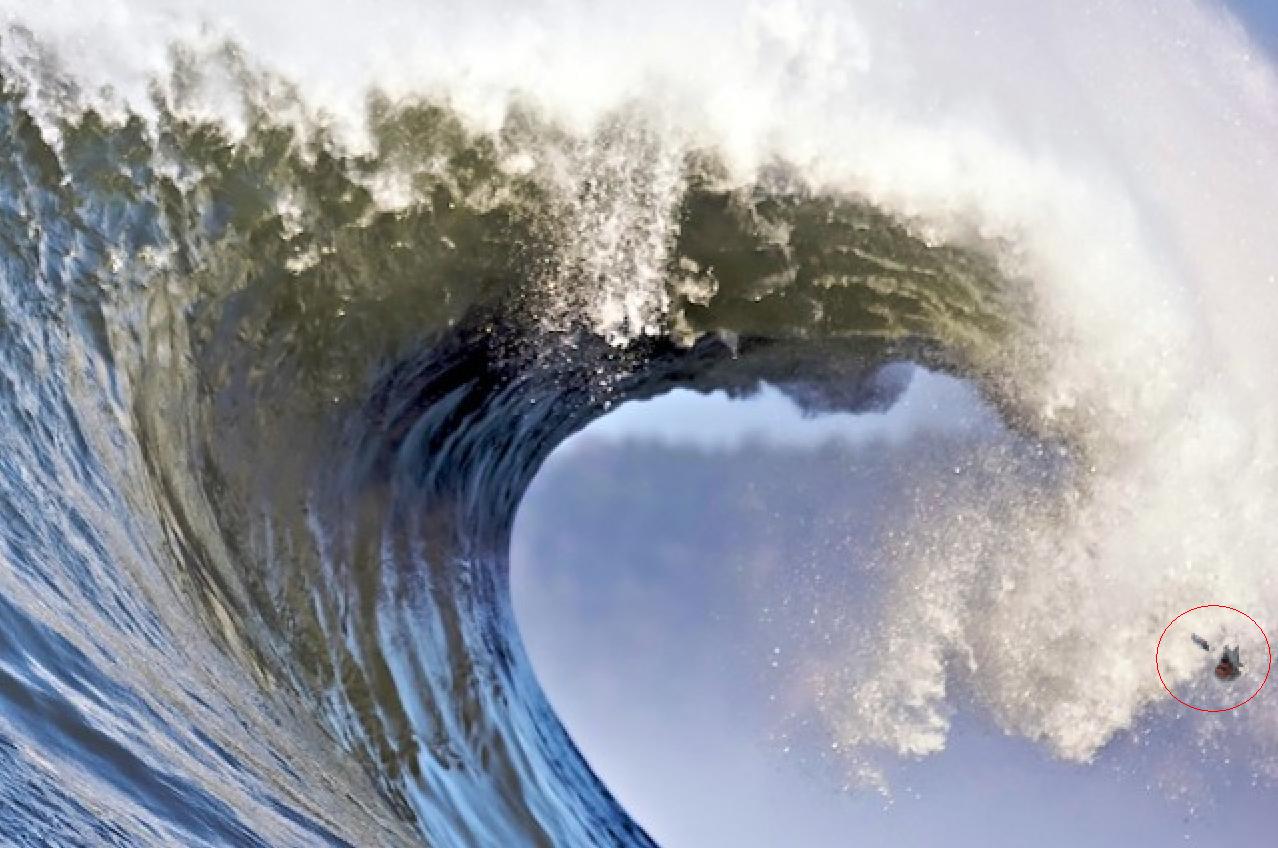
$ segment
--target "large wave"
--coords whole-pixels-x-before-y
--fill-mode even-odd
[[[881,608],[895,663],[822,673],[811,702],[847,747],[925,753],[944,745],[951,689],[961,683],[1008,728],[1083,760],[1163,697],[1149,660],[1160,629],[1177,611],[1208,600],[1235,604],[1267,625],[1278,611],[1268,510],[1277,501],[1269,322],[1278,249],[1267,236],[1278,86],[1239,29],[1215,10],[1185,2],[1104,6],[1085,14],[996,2],[959,12],[801,2],[603,9],[570,3],[451,12],[405,4],[353,19],[298,6],[161,9],[141,3],[13,10],[3,41],[2,299],[3,591],[0,733],[6,834],[78,844],[647,844],[579,756],[538,690],[513,625],[506,571],[511,521],[526,485],[555,444],[618,404],[680,385],[745,393],[766,379],[814,410],[882,408],[902,390],[891,362],[915,361],[971,379],[1035,449],[983,457],[982,478],[1004,482],[939,502],[922,496],[892,553],[900,585]],[[1243,732],[1261,765],[1278,744],[1271,699],[1248,710]],[[1100,638],[1112,654],[1099,687],[1088,650]]]

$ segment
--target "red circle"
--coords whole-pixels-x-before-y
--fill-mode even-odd
[[[1218,713],[1231,711],[1245,705],[1256,697],[1265,686],[1272,670],[1273,660],[1273,651],[1268,637],[1263,628],[1249,615],[1234,607],[1217,604],[1205,604],[1184,611],[1171,620],[1160,636],[1156,647],[1155,662],[1156,672],[1163,687],[1173,699],[1185,706],[1198,711],[1209,713]],[[1163,639],[1170,628],[1178,619],[1191,612],[1206,608],[1218,608],[1230,610],[1247,618],[1260,632],[1265,641],[1268,655],[1268,665],[1265,676],[1260,685],[1248,698],[1230,707],[1219,709],[1207,709],[1188,703],[1177,696],[1168,686],[1162,676],[1159,661],[1159,655]]]

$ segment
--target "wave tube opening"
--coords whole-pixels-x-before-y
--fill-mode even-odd
[[[853,832],[870,844],[933,845],[946,840],[1108,844],[1152,838],[1198,841],[1257,837],[1270,827],[1269,788],[1216,743],[1186,752],[1175,715],[1168,710],[1117,736],[1089,766],[1059,759],[1000,727],[981,698],[981,673],[954,672],[945,747],[924,757],[843,748],[820,713],[853,701],[862,678],[876,676],[874,653],[885,648],[896,610],[894,546],[917,519],[936,520],[939,504],[962,500],[965,488],[994,489],[979,457],[1018,441],[967,384],[922,371],[889,412],[807,417],[780,392],[764,385],[761,395],[738,400],[680,390],[612,412],[562,444],[543,466],[520,508],[512,543],[512,589],[521,635],[549,699],[587,760],[633,816],[662,844],[842,845]],[[1032,662],[1064,663],[1065,655],[1043,653]],[[1092,663],[1106,662],[1100,643],[1088,652]],[[999,798],[1000,816],[988,816],[988,798]],[[1042,470],[1041,458],[1019,472]]]

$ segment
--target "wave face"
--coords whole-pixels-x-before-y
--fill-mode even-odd
[[[1227,589],[1260,621],[1274,621],[1278,591],[1259,558],[1274,531],[1252,520],[1277,500],[1266,314],[1274,295],[1262,196],[1250,168],[1212,165],[1220,153],[1167,131],[1230,102],[1237,120],[1207,123],[1204,134],[1272,174],[1275,83],[1229,23],[1191,4],[1175,4],[1102,80],[1078,82],[1101,141],[1037,149],[1083,107],[1044,102],[1024,139],[1000,122],[1006,112],[1049,97],[1023,80],[988,89],[996,104],[936,105],[1003,70],[946,50],[921,60],[955,22],[869,4],[855,15],[833,4],[792,3],[609,15],[570,4],[505,14],[511,43],[491,44],[488,7],[458,18],[413,8],[310,33],[306,50],[269,49],[292,13],[239,7],[179,18],[141,2],[90,13],[19,10],[3,38],[0,353],[3,357],[0,555],[0,829],[25,844],[440,845],[649,845],[592,774],[542,697],[514,629],[506,573],[512,517],[533,474],[557,443],[618,404],[681,386],[746,393],[766,379],[812,409],[883,409],[903,388],[892,365],[907,359],[973,379],[1012,424],[1069,467],[1026,483],[1019,454],[1005,492],[976,492],[905,522],[915,545],[895,552],[903,586],[884,611],[908,661],[813,699],[832,730],[853,745],[922,753],[944,744],[949,657],[1001,722],[1082,760],[1159,698],[1143,641],[1177,611]],[[1133,12],[1113,9],[1095,19],[1051,18],[1031,27],[1079,68],[1104,59]],[[1100,701],[1081,686],[1087,664],[1063,648],[1104,628],[1122,657]],[[1207,87],[1150,107],[1126,74],[1171,67]],[[1218,48],[1186,71],[1165,38],[1188,32]],[[992,2],[977,16],[990,37],[1026,24],[1021,11]],[[1277,738],[1271,713],[1254,710],[1246,730],[1262,753]],[[399,50],[399,61],[357,60],[366,41]],[[1074,615],[1041,615],[1062,590],[1080,599]],[[1043,667],[1027,689],[1003,664]],[[759,92],[745,105],[722,96],[745,80]],[[722,67],[683,68],[697,45]],[[1134,119],[1097,93],[1145,106]],[[926,98],[918,80],[949,80]]]

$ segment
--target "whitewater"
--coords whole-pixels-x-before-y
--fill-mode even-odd
[[[926,485],[893,537],[890,584],[873,613],[895,661],[824,653],[788,699],[808,704],[858,782],[882,786],[882,759],[943,750],[959,700],[1060,758],[1087,764],[1113,739],[1177,710],[1155,674],[1154,645],[1172,617],[1199,604],[1230,604],[1278,631],[1276,379],[1278,283],[1278,82],[1273,65],[1225,9],[1200,1],[917,4],[788,0],[744,3],[385,3],[374,13],[312,3],[1,3],[0,195],[0,830],[18,845],[650,845],[588,768],[540,692],[514,626],[507,575],[511,526],[523,492],[555,445],[620,404],[682,387],[747,394],[767,382],[812,410],[879,411],[900,397],[902,361],[968,380],[1015,436],[973,459],[973,486]],[[1278,780],[1278,714],[1271,686],[1239,712],[1196,725],[1201,755],[1244,757],[1258,780]],[[1163,671],[1190,687],[1196,648],[1182,640]],[[1245,656],[1264,655],[1258,631],[1240,635]]]

